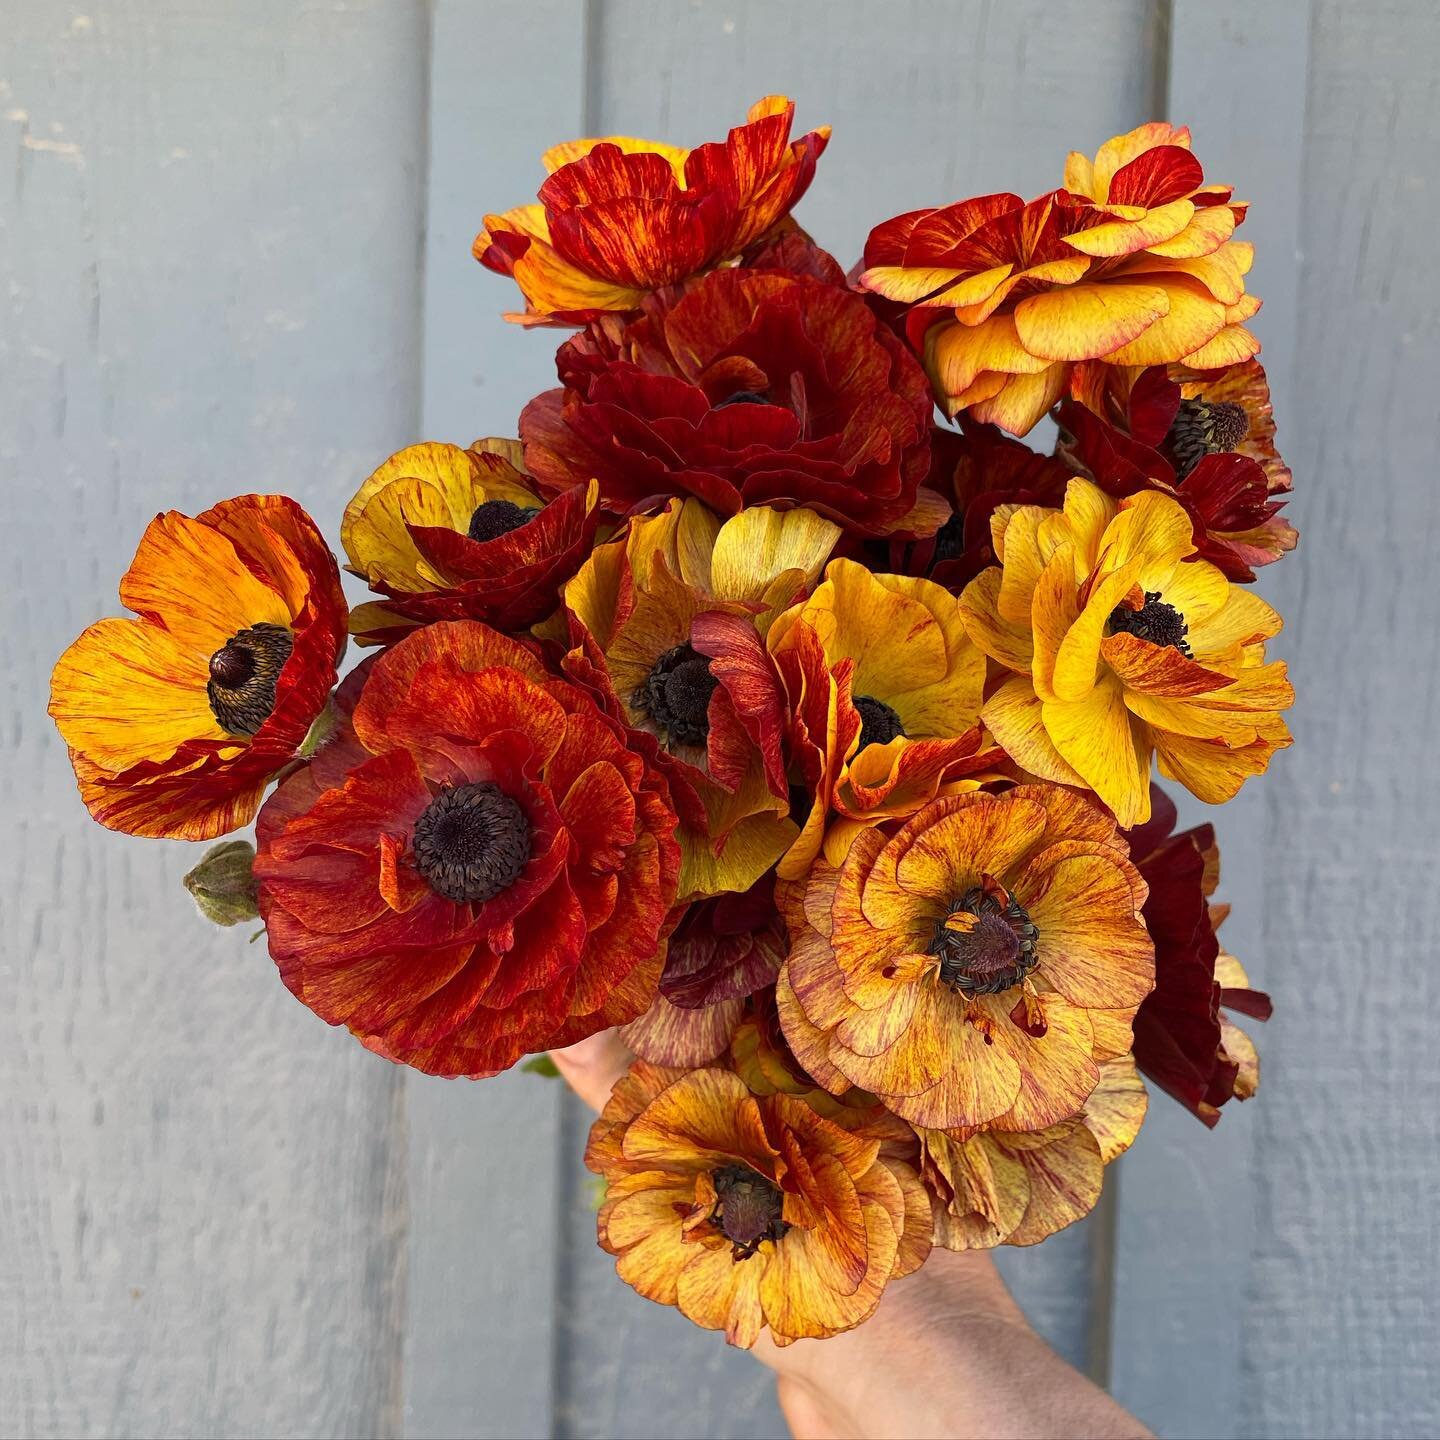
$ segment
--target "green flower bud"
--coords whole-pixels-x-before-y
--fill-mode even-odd
[[[232,926],[258,917],[258,886],[253,876],[254,846],[246,840],[229,840],[208,849],[197,866],[184,876],[183,883],[194,898],[201,913],[209,920],[221,926]]]

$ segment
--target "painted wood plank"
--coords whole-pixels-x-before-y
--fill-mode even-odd
[[[415,424],[418,295],[413,264],[423,132],[413,94],[424,78],[417,10],[377,3],[301,7],[270,0],[230,8],[183,0],[95,0],[82,6],[11,0],[0,34],[0,491],[4,495],[0,734],[0,1229],[0,1432],[33,1436],[390,1435],[398,1433],[404,1191],[400,1076],[296,1004],[244,930],[217,932],[191,910],[177,882],[199,850],[105,833],[86,818],[43,704],[55,655],[92,618],[119,611],[114,589],[146,522],[164,507],[193,511],[245,490],[289,490],[334,528],[356,478]]]
[[[599,132],[639,133],[689,143],[721,135],[759,95],[776,90],[797,98],[801,126],[830,121],[836,132],[798,218],[848,265],[871,225],[893,213],[1003,187],[1035,192],[1059,182],[1066,149],[1097,144],[1153,115],[1161,99],[1159,8],[1146,0],[1105,0],[1101,3],[914,3],[874,6],[851,0],[785,4],[602,0],[593,9],[590,114]],[[562,1247],[558,1433],[569,1436],[733,1436],[783,1434],[768,1379],[717,1341],[627,1292],[593,1242],[593,1218],[583,1196],[583,1172],[573,1163],[567,1178],[567,1228]],[[1085,1367],[1090,1355],[1098,1227],[1089,1222],[1033,1250],[1004,1252],[999,1263],[1030,1315],[1059,1351]],[[571,1116],[575,1150],[583,1131]]]
[[[408,1306],[404,1350],[406,1432],[410,1437],[547,1436],[551,1429],[560,1085],[513,1071],[477,1085],[413,1075],[408,1080],[410,1231]],[[502,210],[531,199],[542,177],[538,156],[550,143],[582,130],[584,55],[583,8],[578,0],[500,0],[482,5],[463,0],[437,0],[431,7],[429,91],[429,180],[426,212],[422,430],[424,438],[465,443],[483,435],[514,435],[522,403],[554,382],[555,331],[530,333],[502,322],[499,312],[516,306],[513,286],[481,269],[469,250],[486,210]]]
[[[1440,223],[1436,167],[1440,114],[1433,59],[1440,50],[1440,10],[1426,0],[1391,0],[1359,6],[1320,0],[1313,12],[1301,213],[1302,252],[1292,418],[1286,434],[1302,497],[1299,561],[1277,567],[1276,601],[1292,621],[1286,652],[1298,690],[1293,759],[1266,782],[1267,887],[1261,953],[1280,1007],[1265,1034],[1268,1094],[1254,1109],[1259,1194],[1251,1283],[1238,1312],[1243,1360],[1237,1430],[1244,1435],[1430,1436],[1440,1432],[1435,1356],[1440,1323],[1440,1235],[1432,1201],[1440,1142],[1440,1069],[1431,1023],[1440,997],[1437,975],[1440,772],[1434,761],[1440,628],[1434,578],[1440,499],[1432,476],[1440,437],[1440,303],[1425,235]]]
[[[1252,1107],[1229,1106],[1213,1133],[1157,1090],[1141,1138],[1123,1163],[1117,1197],[1111,1388],[1122,1402],[1167,1436],[1227,1437],[1239,1433],[1239,1376],[1244,1360],[1236,1312],[1248,1290],[1259,1193],[1255,1139],[1257,1119],[1276,1101],[1268,1059],[1275,1037],[1256,1026],[1266,1083]],[[1176,0],[1172,7],[1167,119],[1190,124],[1208,179],[1237,185],[1237,194],[1254,202],[1241,235],[1256,245],[1256,262],[1246,284],[1266,302],[1255,324],[1272,387],[1282,446],[1290,453],[1295,422],[1291,382],[1298,311],[1302,170],[1310,15],[1308,0],[1284,0],[1261,7],[1238,0]],[[1303,731],[1300,746],[1275,762],[1275,774],[1252,781],[1234,802],[1215,808],[1178,795],[1183,824],[1215,823],[1223,860],[1221,896],[1235,906],[1224,932],[1225,944],[1246,962],[1257,985],[1277,988],[1276,962],[1263,933],[1272,877],[1267,821],[1277,780],[1306,762]],[[1294,557],[1262,573],[1257,589],[1272,600]],[[1312,477],[1301,475],[1295,509],[1303,532]],[[1294,640],[1283,634],[1275,650],[1283,658]]]

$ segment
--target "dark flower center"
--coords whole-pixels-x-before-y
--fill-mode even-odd
[[[474,510],[470,519],[467,534],[470,539],[480,542],[490,541],[521,527],[539,513],[539,507],[522,507],[509,500],[496,499],[485,501]]]
[[[643,684],[632,695],[632,705],[649,716],[670,744],[700,745],[706,742],[709,731],[708,705],[718,682],[710,668],[710,660],[687,643],[671,649],[660,656]]]
[[[951,902],[948,920],[937,922],[928,952],[940,959],[939,978],[942,984],[964,995],[996,994],[1022,982],[1037,965],[1039,932],[1022,904],[989,875],[982,877],[982,883]]]
[[[530,856],[531,838],[529,822],[519,804],[491,782],[475,782],[444,790],[433,799],[415,823],[412,844],[415,866],[436,893],[457,903],[482,903],[501,893],[517,880]]]
[[[932,564],[938,564],[944,561],[958,559],[964,552],[964,522],[961,512],[957,511],[936,531]]]
[[[287,627],[263,622],[236,633],[209,658],[208,666],[207,699],[217,723],[232,736],[253,737],[274,710],[279,676],[293,649],[293,636]]]
[[[1161,599],[1159,592],[1144,592],[1144,603],[1140,609],[1132,609],[1122,604],[1113,610],[1107,622],[1110,634],[1129,633],[1158,646],[1174,648],[1187,658],[1191,656],[1191,649],[1187,638],[1188,626],[1181,613],[1173,606]]]
[[[710,1219],[732,1243],[732,1259],[747,1259],[754,1255],[764,1240],[779,1241],[790,1228],[782,1218],[783,1195],[778,1186],[748,1166],[733,1164],[713,1172],[712,1178],[718,1202]]]
[[[712,408],[718,410],[732,405],[743,404],[747,405],[756,404],[771,404],[767,394],[755,391],[746,390],[737,392],[726,398],[716,403]]]
[[[1247,435],[1249,427],[1248,415],[1241,405],[1231,402],[1213,403],[1197,398],[1181,401],[1174,421],[1166,437],[1176,460],[1178,478],[1183,480],[1206,455],[1234,451]]]
[[[857,752],[872,744],[885,744],[897,737],[905,735],[904,727],[896,711],[886,703],[872,696],[862,695],[854,698],[853,703],[861,718],[862,725]]]

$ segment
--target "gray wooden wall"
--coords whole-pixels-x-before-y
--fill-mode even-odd
[[[1263,1096],[1209,1134],[1162,1098],[1096,1217],[1037,1250],[1002,1256],[1008,1278],[1051,1341],[1167,1436],[1434,1435],[1440,1428],[1437,1358],[1437,1047],[1434,710],[1440,302],[1435,281],[1440,15],[1431,1],[963,0],[433,0],[0,0],[0,679],[0,1435],[768,1436],[783,1433],[765,1378],[743,1357],[618,1285],[597,1248],[579,1155],[586,1121],[554,1085],[521,1074],[474,1086],[402,1075],[308,1015],[280,987],[261,949],[192,917],[176,885],[188,847],[126,841],[87,823],[44,709],[47,670],[64,642],[102,610],[148,516],[250,489],[286,489],[334,529],[341,503],[377,459],[407,440],[504,433],[549,373],[547,337],[504,329],[495,315],[512,297],[467,254],[481,212],[529,197],[541,147],[571,134],[624,131],[692,141],[720,134],[758,94],[783,89],[836,134],[800,218],[847,260],[875,218],[983,190],[1054,185],[1064,156],[1157,114],[1192,123],[1206,168],[1253,199],[1261,334],[1298,487],[1302,548],[1264,586],[1290,619],[1279,649],[1295,666],[1297,746],[1220,816],[1234,947],[1278,1002],[1262,1036]]]

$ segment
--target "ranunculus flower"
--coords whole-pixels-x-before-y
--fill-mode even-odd
[[[1260,306],[1243,285],[1252,260],[1251,246],[1230,238],[1246,212],[1226,187],[1206,186],[1187,131],[1157,122],[1107,141],[1093,161],[1073,153],[1066,166],[1064,187],[1026,203],[1014,194],[995,194],[898,216],[875,227],[866,243],[861,285],[908,308],[904,329],[925,364],[942,406],[1023,435],[1064,393],[1089,384],[1086,372],[1098,365],[1143,366],[1176,362],[1206,370],[1247,360],[1260,348],[1243,324]]]
[[[1211,824],[1174,833],[1177,815],[1173,802],[1155,786],[1151,821],[1129,833],[1130,851],[1150,890],[1143,913],[1156,948],[1156,988],[1141,1006],[1134,1023],[1134,1054],[1141,1071],[1211,1128],[1220,1120],[1220,1107],[1232,1098],[1245,1100],[1255,1093],[1259,1077],[1258,1055],[1251,1039],[1223,1013],[1228,1008],[1264,1022],[1273,1011],[1268,995],[1252,989],[1239,961],[1221,949],[1215,931],[1229,908],[1209,903],[1219,881],[1219,854]]]
[[[672,495],[694,495],[724,516],[753,505],[807,506],[859,534],[932,533],[950,513],[941,498],[919,487],[928,470],[932,397],[920,366],[859,296],[845,289],[837,266],[829,281],[791,269],[746,267],[715,272],[647,301],[641,315],[627,323],[595,324],[563,345],[556,360],[563,388],[547,391],[528,404],[519,422],[527,462],[539,483],[556,493],[599,479],[604,506],[617,514],[653,507]],[[805,247],[798,241],[773,252],[781,258]]]
[[[965,793],[934,800],[894,833],[862,829],[838,868],[819,858],[805,881],[776,887],[792,943],[775,992],[785,1036],[801,1066],[835,1095],[858,1085],[914,1125],[937,1129],[986,1126],[1007,1131],[1039,1131],[1076,1115],[1099,1082],[1099,1064],[1129,1051],[1129,1021],[1154,982],[1153,950],[1139,914],[1146,890],[1111,816],[1079,793],[1050,785],[1020,785],[1001,794]]]
[[[1022,1246],[1035,1244],[1089,1214],[1100,1197],[1105,1167],[1131,1145],[1143,1121],[1149,1100],[1132,1058],[1125,1055],[1099,1064],[1100,1079],[1078,1114],[1039,1131],[1015,1133],[996,1129],[972,1133],[919,1129],[922,1177],[935,1198],[935,1244],[954,1250],[984,1249],[1003,1244]]]
[[[645,1015],[623,1028],[622,1035],[630,1049],[643,1059],[662,1065],[691,1066],[707,1064],[725,1052],[746,1007],[747,998],[773,984],[787,946],[784,927],[774,905],[774,874],[766,874],[746,892],[722,894],[686,905],[671,934],[657,998]]]
[[[912,1166],[890,1153],[890,1128],[842,1127],[788,1093],[755,1097],[736,1074],[723,1069],[663,1070],[639,1061],[619,1084],[591,1132],[585,1163],[608,1182],[597,1231],[621,1278],[648,1299],[677,1307],[699,1326],[724,1331],[730,1344],[749,1348],[767,1326],[776,1343],[838,1334],[859,1324],[873,1312],[887,1283],[918,1268],[931,1249],[930,1201]]]
[[[345,646],[346,608],[334,559],[312,520],[287,497],[251,495],[221,502],[193,519],[171,510],[152,520],[120,585],[120,599],[139,619],[109,618],[92,625],[64,652],[53,671],[49,711],[69,749],[82,797],[93,818],[109,828],[143,836],[205,840],[249,824],[271,779],[293,761],[331,691]]]
[[[576,572],[592,546],[598,520],[596,487],[582,485],[547,504],[524,472],[518,442],[490,439],[465,450],[450,444],[424,443],[402,449],[374,471],[345,508],[340,537],[351,563],[348,568],[389,599],[360,606],[351,615],[351,630],[362,644],[393,642],[418,625],[437,620],[476,619],[506,630],[526,629],[555,610],[559,587]]]
[[[1017,764],[1042,779],[1091,787],[1127,827],[1149,817],[1151,755],[1157,755],[1161,771],[1212,804],[1232,797],[1247,777],[1265,770],[1274,751],[1292,743],[1280,713],[1294,701],[1283,662],[1266,663],[1264,642],[1281,630],[1280,616],[1253,592],[1230,583],[1218,568],[1193,556],[1193,519],[1175,499],[1154,490],[1115,502],[1088,479],[1071,480],[1062,511],[1027,505],[996,517],[995,544],[1002,565],[986,570],[966,587],[961,602],[968,629],[982,650],[1013,674],[989,696],[981,713],[986,725]]]
[[[722,523],[696,499],[671,502],[659,516],[633,518],[618,538],[598,547],[563,593],[571,624],[570,674],[584,674],[629,725],[649,739],[672,778],[682,822],[682,899],[748,889],[795,839],[782,746],[785,717],[784,692],[764,647],[764,634],[777,614],[816,582],[840,529],[807,509],[750,508]]]
[[[809,803],[801,835],[780,862],[779,873],[785,880],[802,877],[823,842],[832,811],[863,825],[910,814],[945,788],[996,763],[997,752],[981,750],[979,719],[986,659],[969,638],[956,597],[931,580],[873,573],[853,561],[837,558],[809,598],[785,611],[771,627],[766,644],[785,684],[789,702],[789,751]]]
[[[358,698],[337,739],[275,792],[260,814],[255,872],[272,955],[288,988],[328,1023],[345,1025],[373,1051],[432,1074],[478,1076],[502,1071],[527,1052],[567,1044],[643,1013],[655,994],[680,863],[665,778],[628,746],[626,732],[579,688],[550,674],[529,648],[476,622],[436,622],[370,661]]]
[[[768,96],[751,107],[746,123],[731,130],[726,140],[689,151],[663,143],[622,136],[572,141],[552,148],[542,159],[549,176],[539,190],[539,203],[488,216],[473,248],[482,265],[514,278],[526,299],[526,314],[509,318],[533,322],[580,323],[607,312],[635,310],[649,292],[733,258],[783,220],[808,187],[830,134],[827,126],[790,141],[794,104],[782,96]]]

